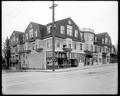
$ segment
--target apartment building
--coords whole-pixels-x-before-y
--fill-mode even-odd
[[[95,39],[96,39],[94,43],[95,45],[96,47],[97,45],[98,50],[97,48],[98,56],[98,63],[101,64],[105,64],[110,63],[110,52],[112,44],[111,39],[111,38],[107,32],[103,32],[103,33],[96,34]]]
[[[95,52],[95,50],[94,46],[95,48],[94,43],[95,34],[93,29],[89,28],[82,28],[81,31],[83,32],[85,41],[84,46],[85,44],[85,50],[84,48],[85,56],[85,63],[84,61],[85,65],[93,65],[97,64],[97,59],[96,59],[98,54]]]
[[[54,25],[55,39],[55,68],[74,67],[78,67],[86,65],[105,64],[110,62],[110,53],[111,39],[107,32],[98,34],[95,34],[93,29],[87,28],[82,28],[80,29],[76,23],[70,18],[66,18],[61,20],[55,21]],[[53,40],[52,33],[52,23],[49,23],[45,25],[39,24],[34,22],[30,22],[30,23],[25,30],[25,32],[14,31],[11,36],[10,38],[11,44],[11,54],[12,56],[11,61],[13,61],[13,65],[17,68],[21,68],[44,69],[51,69],[52,67],[52,49],[53,51],[52,44],[52,38]],[[19,62],[19,63],[15,65],[16,60],[20,61]]]
[[[11,57],[11,67],[15,67],[15,68],[19,69],[21,65],[20,63],[24,62],[22,58],[24,54],[24,50],[23,46],[25,42],[24,41],[24,33],[19,31],[13,31],[13,32],[10,37],[10,43]]]

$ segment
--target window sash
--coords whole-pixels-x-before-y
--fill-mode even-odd
[[[35,36],[37,37],[37,29],[35,32]]]
[[[78,37],[78,30],[75,30],[75,37]]]
[[[29,30],[30,39],[32,36],[33,38],[33,29]]]
[[[72,36],[73,35],[72,26],[68,25],[67,26],[67,35]]]
[[[65,27],[63,26],[61,26],[60,29],[61,34],[64,34],[65,32]]]
[[[80,44],[80,50],[82,50],[82,44]]]
[[[52,25],[48,25],[50,26],[47,26],[47,33],[50,33],[50,28],[51,30]]]

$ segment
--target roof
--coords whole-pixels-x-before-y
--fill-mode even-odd
[[[96,34],[97,36],[102,35],[109,34],[107,32],[104,32]]]
[[[29,22],[32,23],[42,26],[46,26],[35,22]]]
[[[67,18],[55,21],[54,23],[60,22],[65,20],[72,19],[70,18],[71,17]],[[52,24],[52,22],[47,24],[46,25]]]

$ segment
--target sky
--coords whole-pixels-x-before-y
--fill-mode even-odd
[[[112,44],[118,44],[118,2],[116,1],[55,1],[55,4],[59,5],[55,8],[55,20],[60,20],[66,18],[71,17],[72,20],[78,25],[80,29],[83,28],[93,28],[95,33],[108,32],[112,40]],[[24,32],[27,27],[31,21],[34,22],[44,25],[45,25],[48,23],[52,22],[52,10],[48,7],[52,6],[52,1],[2,1],[2,44],[8,36],[10,39],[10,36],[14,30]]]

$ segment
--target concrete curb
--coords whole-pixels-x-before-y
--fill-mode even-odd
[[[71,68],[58,69],[57,68],[54,72],[52,70],[30,70],[32,69],[28,70],[30,69],[24,70],[5,70],[1,72],[3,73],[12,73],[16,72],[14,73],[19,72],[53,72],[53,73],[56,72],[63,72],[74,71],[87,69],[92,68],[97,68],[105,66],[108,66],[115,65],[113,62],[112,64],[108,64],[96,65],[84,66]],[[116,64],[117,64],[117,63],[116,62]]]

